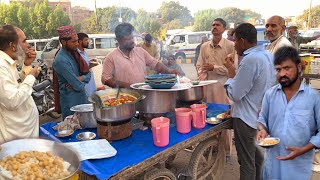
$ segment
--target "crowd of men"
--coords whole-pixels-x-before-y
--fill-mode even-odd
[[[211,103],[231,105],[235,142],[240,168],[240,180],[277,179],[294,179],[305,180],[310,179],[312,160],[315,147],[320,147],[320,97],[318,92],[304,84],[301,78],[302,65],[296,46],[303,41],[309,41],[315,38],[304,39],[296,35],[296,27],[289,28],[289,40],[282,35],[286,28],[284,19],[279,16],[272,16],[266,22],[266,36],[270,43],[266,48],[257,45],[257,32],[254,26],[248,23],[240,24],[230,32],[228,39],[223,38],[222,34],[226,30],[227,22],[220,18],[213,19],[212,30],[213,39],[209,41],[205,38],[199,47],[196,68],[199,80],[218,80],[218,83],[206,87],[206,102]],[[20,29],[11,25],[6,25],[0,28],[0,121],[0,143],[20,138],[39,137],[39,115],[31,95],[32,87],[39,72],[38,66],[32,68],[31,64],[36,56],[34,49],[28,47],[24,32]],[[97,64],[89,59],[85,51],[88,46],[88,35],[84,33],[77,33],[71,25],[58,28],[59,40],[62,46],[55,56],[53,64],[55,97],[59,100],[57,110],[61,111],[63,119],[72,114],[70,108],[75,105],[88,103],[88,97],[97,90],[91,68]],[[168,67],[159,61],[159,55],[156,51],[149,34],[145,36],[145,42],[136,47],[133,36],[134,28],[130,23],[121,23],[115,29],[115,33],[118,47],[105,56],[101,82],[110,87],[123,87],[128,88],[131,84],[144,82],[148,67],[157,73],[172,73],[180,75],[185,75],[180,66],[176,66],[174,56],[168,56]],[[281,138],[280,144],[270,149],[266,149],[264,156],[255,141],[264,139],[269,136]],[[230,156],[232,141],[231,130],[226,130],[223,134],[227,156]],[[21,72],[17,71],[16,65],[18,60],[22,61],[24,66]]]

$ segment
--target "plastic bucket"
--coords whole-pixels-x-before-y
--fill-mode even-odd
[[[190,106],[192,110],[192,117],[193,115],[192,121],[192,125],[194,128],[201,129],[205,127],[206,111],[206,105],[204,104],[194,104]]]
[[[169,130],[170,120],[167,118],[163,117],[159,117],[151,120],[151,122],[153,138],[154,145],[158,147],[163,147],[168,145],[169,143]]]
[[[192,111],[190,108],[189,108],[177,108],[175,109],[176,119],[176,124],[177,132],[185,134],[185,133],[189,133],[191,130]]]

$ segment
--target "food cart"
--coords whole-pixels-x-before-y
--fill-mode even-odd
[[[310,84],[310,79],[320,79],[320,54],[301,54],[299,55],[304,65],[304,73],[301,77],[305,79],[306,84]]]
[[[111,142],[111,145],[117,150],[117,154],[113,157],[101,159],[89,160],[85,160],[81,162],[80,171],[81,169],[80,179],[137,179],[141,178],[148,179],[175,179],[179,176],[188,176],[194,179],[201,179],[205,177],[217,177],[223,168],[225,160],[225,155],[223,143],[219,143],[221,131],[225,129],[232,128],[232,119],[227,119],[216,125],[207,124],[203,129],[193,129],[187,134],[181,134],[177,132],[175,124],[170,124],[170,130],[169,145],[161,148],[154,146],[152,138],[152,133],[150,129],[144,130],[137,129],[133,131],[130,137],[120,140]],[[45,124],[40,127],[40,136],[49,139],[62,142],[75,142],[77,134],[85,131],[89,131],[97,133],[97,129],[85,129],[77,130],[70,137],[60,138],[54,136],[56,131],[52,128],[57,123],[51,122]],[[167,167],[170,162],[178,152],[191,147],[193,147],[190,161],[187,167],[179,171],[179,174],[175,174]],[[208,109],[212,111],[212,115],[216,115],[229,109],[227,105],[208,104]]]

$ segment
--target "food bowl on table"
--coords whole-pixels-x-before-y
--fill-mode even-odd
[[[223,120],[218,118],[212,117],[209,118],[207,118],[206,121],[208,124],[214,124],[212,125],[218,124]]]
[[[57,180],[73,178],[78,170],[80,165],[80,160],[75,152],[66,146],[61,143],[47,140],[43,139],[21,139],[8,142],[1,145],[2,149],[0,152],[0,165],[5,162],[9,163],[12,161],[23,161],[23,165],[17,167],[20,168],[14,172],[24,173],[22,175],[28,179],[36,179],[36,177],[44,177]],[[1,168],[0,173],[0,179],[13,179],[11,171]],[[37,173],[27,174],[34,169],[27,167],[37,167]],[[44,165],[50,163],[51,171],[46,170]],[[14,176],[14,179],[19,179],[17,176],[21,177],[21,174]],[[13,158],[5,158],[10,155]],[[6,169],[10,169],[8,166]]]
[[[273,147],[278,144],[280,143],[280,139],[275,137],[270,137],[266,138],[260,141],[258,141],[258,145],[265,148],[269,148]]]
[[[164,80],[169,79],[176,78],[176,75],[174,74],[153,74],[155,75],[151,75],[145,76],[145,79],[150,80]]]
[[[96,134],[92,132],[81,132],[83,133],[79,133],[76,137],[78,140],[83,141],[91,140],[95,138],[96,136]]]

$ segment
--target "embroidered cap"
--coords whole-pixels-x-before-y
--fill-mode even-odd
[[[71,37],[75,35],[77,35],[77,34],[73,26],[62,26],[57,29],[57,30],[59,34],[59,38],[64,38]]]

